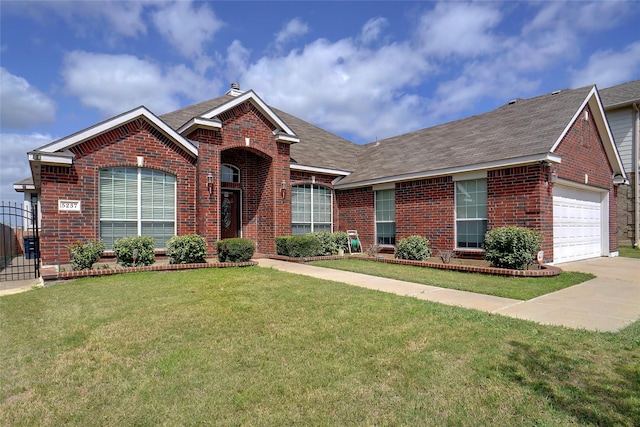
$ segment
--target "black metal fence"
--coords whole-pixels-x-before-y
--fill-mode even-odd
[[[0,281],[7,281],[24,280],[38,278],[40,274],[40,246],[39,237],[37,204],[25,206],[16,203],[10,204],[0,201]]]

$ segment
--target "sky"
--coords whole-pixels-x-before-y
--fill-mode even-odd
[[[21,201],[23,196],[13,191],[13,183],[30,176],[26,152],[142,105],[158,115],[224,94],[235,81],[244,90],[252,89],[267,103],[357,143],[365,143],[492,110],[516,98],[528,98],[558,90],[593,85],[604,88],[640,78],[640,1],[447,2],[373,1],[240,1],[228,2],[172,1],[0,1],[0,200],[7,202]]]

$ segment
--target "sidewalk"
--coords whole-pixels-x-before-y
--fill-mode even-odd
[[[543,324],[562,326],[598,331],[616,331],[640,319],[640,280],[636,274],[640,269],[640,260],[625,258],[596,258],[596,259],[560,265],[564,270],[589,272],[599,275],[596,279],[527,301],[485,295],[406,282],[302,264],[266,259],[257,260],[260,266],[313,277],[340,282],[375,290],[451,305],[480,310],[516,318],[534,321]]]

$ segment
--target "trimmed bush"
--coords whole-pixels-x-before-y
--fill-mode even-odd
[[[288,241],[294,236],[277,236],[276,238],[275,236],[276,249],[276,253],[279,255],[285,256],[289,256],[288,245]]]
[[[348,235],[346,232],[342,231],[337,231],[339,232],[334,232],[332,235],[335,243],[338,249],[343,249],[344,251],[348,251]]]
[[[431,255],[431,250],[429,247],[429,241],[424,237],[416,235],[413,235],[400,240],[397,246],[395,257],[401,259],[423,261],[428,259]]]
[[[251,259],[255,251],[255,244],[252,240],[244,238],[234,238],[230,239],[226,239],[216,242],[218,257],[219,262],[245,262]]]
[[[167,243],[167,254],[170,264],[179,264],[202,263],[206,262],[207,247],[205,238],[197,234],[187,234],[189,235],[176,236],[172,237]]]
[[[310,233],[302,236],[290,236],[287,240],[287,248],[288,256],[293,257],[303,257],[301,258],[317,256],[322,255],[322,244],[318,238]]]
[[[78,270],[91,269],[94,263],[95,263],[100,259],[103,254],[105,249],[105,245],[102,241],[96,240],[90,240],[85,243],[79,241],[67,247],[69,252],[73,270]]]
[[[541,246],[541,235],[537,231],[522,227],[509,226],[495,228],[486,233],[484,242],[485,258],[488,261],[495,267],[513,269],[523,269],[534,263]]]
[[[124,267],[139,266],[146,266],[154,264],[155,260],[155,254],[154,249],[155,241],[153,237],[149,236],[136,236],[134,237],[127,237],[119,239],[114,242],[113,250],[116,256],[118,264]],[[134,253],[136,255],[136,259],[134,263]]]
[[[320,241],[321,247],[320,253],[317,255],[334,255],[338,253],[338,246],[336,243],[333,233],[326,231],[322,231],[318,232],[309,233]]]

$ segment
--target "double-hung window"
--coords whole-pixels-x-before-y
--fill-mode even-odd
[[[455,188],[456,194],[455,198],[456,202],[456,248],[481,248],[487,229],[487,179],[473,179],[471,180],[457,181]]]
[[[376,243],[386,245],[395,245],[396,241],[395,236],[396,232],[395,227],[395,189],[375,190],[375,210],[376,232]]]
[[[176,180],[175,176],[156,170],[141,168],[110,168],[100,170],[99,177],[99,195],[100,237],[105,244],[108,250],[113,249],[113,244],[118,238],[143,235],[154,237],[156,249],[166,248],[166,243],[176,232]]]
[[[292,217],[292,235],[302,235],[310,232],[325,231],[332,232],[332,189],[314,184],[305,184],[293,186],[291,195]]]

